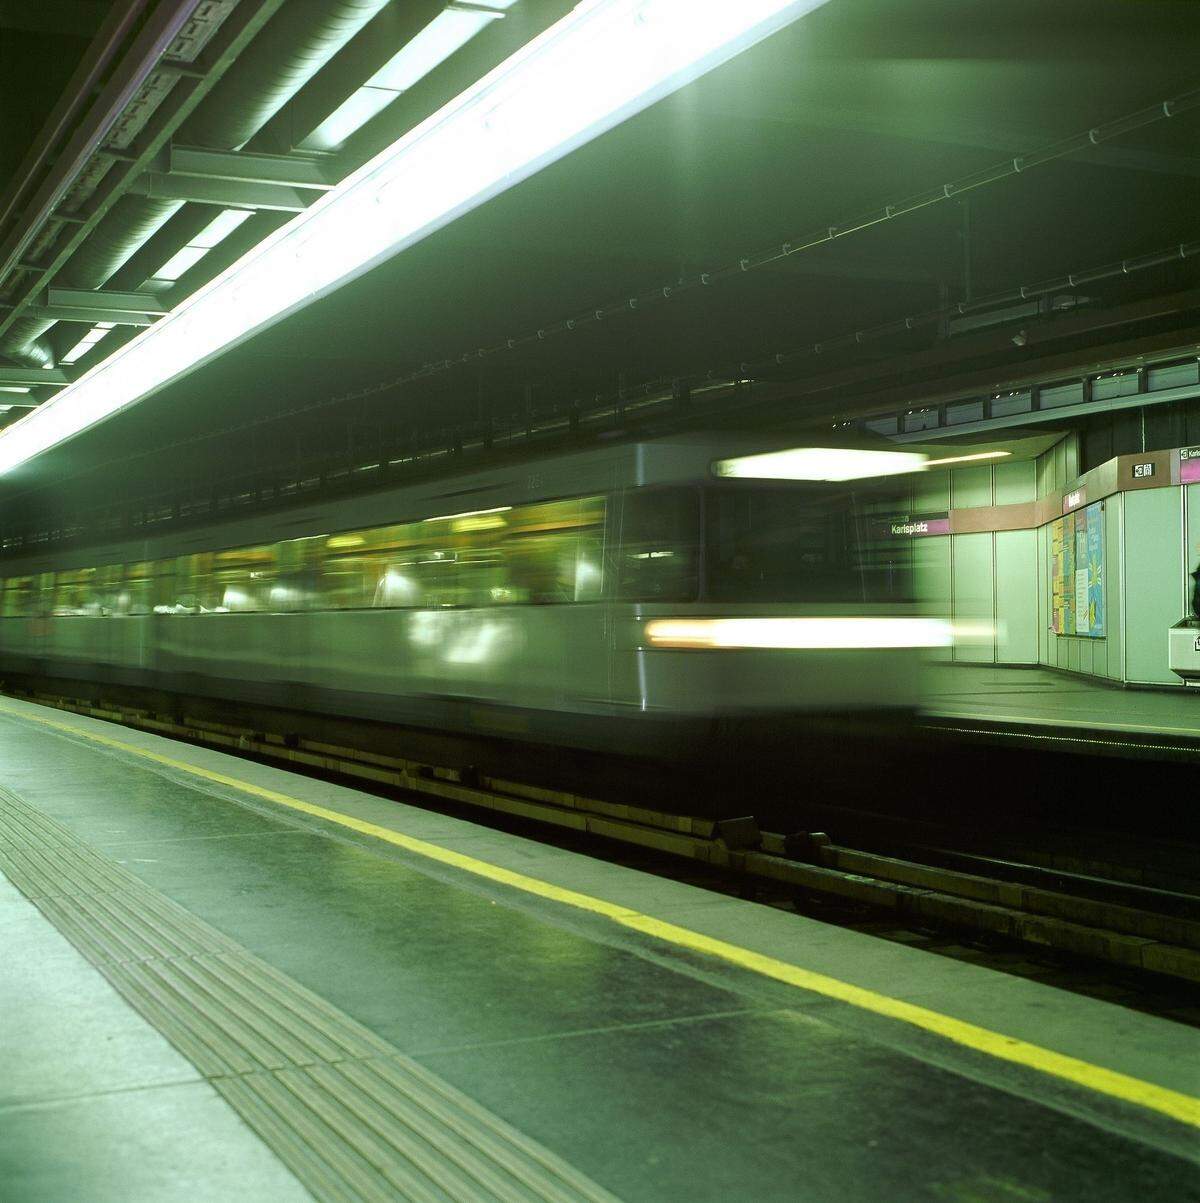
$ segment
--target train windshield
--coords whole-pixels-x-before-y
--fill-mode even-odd
[[[811,602],[817,603],[906,602],[912,599],[911,541],[892,538],[882,516],[898,508],[882,495],[835,486],[804,485],[734,484],[705,489],[704,508],[705,546],[705,598],[732,603]]]

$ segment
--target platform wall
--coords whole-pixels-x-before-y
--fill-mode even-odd
[[[1167,632],[1190,608],[1191,572],[1200,556],[1200,485],[1135,490],[1105,497],[1105,566],[1106,636],[1099,638],[1055,635],[1050,628],[1049,525],[1038,530],[1039,591],[1039,661],[1045,665],[1133,684],[1182,686],[1169,667]]]
[[[1032,529],[937,536],[913,540],[918,591],[931,605],[948,611],[958,628],[981,633],[965,635],[944,657],[958,662],[1017,665],[1038,664],[1038,533]],[[1037,486],[1036,465],[1032,460],[994,465],[977,465],[927,474],[914,486],[912,513],[930,514],[1034,501]]]
[[[1105,634],[1101,637],[1056,635],[1051,626],[1051,514],[1057,514],[1065,492],[1079,487],[1077,438],[1070,434],[1035,460],[978,465],[927,473],[914,482],[910,513],[920,515],[952,514],[957,527],[965,511],[1035,502],[1039,525],[1026,529],[966,532],[913,539],[918,592],[933,609],[949,614],[960,629],[968,631],[943,658],[970,664],[1043,665],[1131,684],[1182,686],[1169,667],[1167,630],[1190,610],[1191,572],[1200,559],[1200,485],[1153,487],[1119,485],[1114,462],[1108,487],[1096,496],[1104,505]],[[1089,474],[1089,489],[1096,488],[1095,474]]]

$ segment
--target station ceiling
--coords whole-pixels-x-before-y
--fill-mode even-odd
[[[1103,344],[1134,336],[1197,342],[1200,276],[1193,258],[1055,292],[1064,312],[1019,321],[1039,334],[1017,346],[1011,320],[958,336],[947,320],[825,354],[775,357],[881,324],[1193,242],[1200,226],[1200,107],[1182,108],[1127,133],[831,241],[622,312],[621,302],[712,273],[827,228],[1157,105],[1200,88],[1200,6],[1189,0],[903,0],[832,0],[793,26],[357,280],[134,408],[0,481],[0,502],[25,511],[114,496],[208,487],[213,477],[273,473],[469,436],[487,427],[499,431],[675,378],[756,376],[771,384],[768,423],[849,414],[890,380],[1019,372],[1049,348],[1093,355]],[[13,173],[99,22],[98,4],[0,3],[4,61],[53,61],[55,69],[4,78],[23,106],[0,148],[3,171]],[[501,23],[385,112],[350,147],[361,159],[414,124],[567,7],[521,0]],[[353,37],[267,124],[255,145],[286,152],[347,92],[347,78],[370,57]],[[258,213],[221,254],[178,283],[193,288],[288,214]],[[155,235],[162,250],[215,210],[189,203]],[[386,32],[402,6],[390,4],[365,31]],[[60,321],[57,352],[88,327]],[[599,307],[607,316],[554,334],[565,318],[585,318]],[[319,20],[323,3],[295,0]],[[519,345],[478,357],[512,337]]]

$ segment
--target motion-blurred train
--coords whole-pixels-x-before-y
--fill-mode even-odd
[[[1,561],[0,671],[154,689],[297,711],[572,747],[649,754],[702,745],[723,721],[908,712],[917,702],[916,664],[924,648],[945,642],[945,625],[921,614],[913,600],[907,541],[886,529],[894,503],[865,480],[846,480],[836,450],[731,456],[728,438],[700,436],[601,447],[117,544]]]

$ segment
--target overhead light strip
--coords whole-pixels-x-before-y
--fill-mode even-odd
[[[154,279],[173,282],[194,266],[252,215],[251,210],[224,209],[184,246],[154,273]]]
[[[999,459],[1012,456],[1012,452],[1008,450],[996,450],[994,451],[966,454],[927,461],[926,466],[928,468],[947,465]]]
[[[816,0],[584,0],[573,11],[356,172],[159,321],[0,436],[0,472],[6,472],[144,398],[207,361],[403,250],[824,3]]]
[[[509,4],[498,7],[463,9],[450,4],[410,40],[382,67],[330,114],[299,144],[305,149],[332,150],[342,146],[351,135],[453,55],[485,28],[504,17]]]
[[[743,479],[838,482],[923,471],[927,465],[925,455],[917,453],[849,448],[801,447],[716,461],[712,467],[717,476]]]

